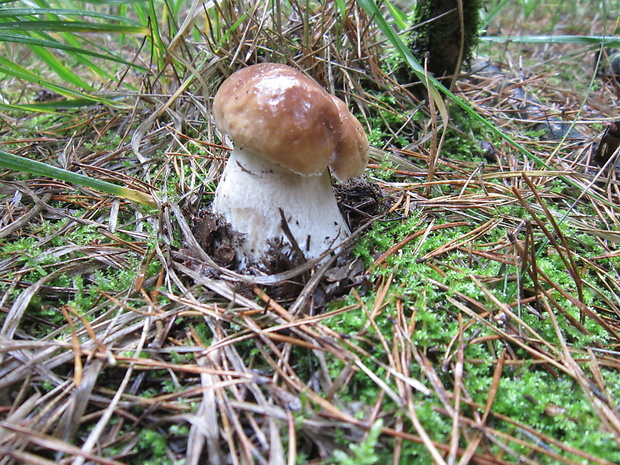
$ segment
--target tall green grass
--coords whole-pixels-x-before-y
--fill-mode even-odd
[[[122,2],[115,0],[76,2],[69,0],[37,0],[33,3],[17,0],[0,2],[0,77],[7,82],[13,79],[24,84],[47,89],[59,95],[58,101],[41,103],[26,100],[6,91],[0,108],[19,110],[46,110],[97,103],[119,106],[124,104],[118,97],[112,97],[110,90],[138,91],[140,79],[127,79],[127,76],[158,76],[166,65],[168,37],[176,32],[176,24],[183,2],[161,2],[153,0],[130,0]]]
[[[150,77],[159,75],[166,64],[168,40],[162,35],[176,32],[175,19],[183,2],[156,2],[152,0],[111,0],[83,2],[68,0],[36,0],[32,1],[6,0],[0,2],[0,80],[3,84],[0,105],[0,109],[12,111],[51,111],[102,104],[115,107],[132,106],[143,82]],[[0,150],[0,167],[66,181],[132,200],[150,206],[156,206],[153,198],[148,194],[61,169]],[[53,93],[51,101],[36,101],[36,91],[46,89]]]

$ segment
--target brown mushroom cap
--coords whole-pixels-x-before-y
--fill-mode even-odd
[[[361,174],[367,162],[368,143],[361,125],[341,101],[327,93],[318,83],[297,70],[285,65],[270,63],[262,63],[239,70],[226,79],[215,96],[213,107],[215,122],[222,132],[228,135],[237,148],[250,151],[301,175],[317,175],[322,173],[331,165],[340,181]]]
[[[362,174],[368,162],[369,154],[368,155],[369,143],[367,137],[361,124],[355,116],[350,113],[345,103],[341,100],[334,96],[331,96],[339,110],[342,124],[341,127],[341,138],[336,148],[336,151],[330,163],[330,167],[338,180],[343,181]]]

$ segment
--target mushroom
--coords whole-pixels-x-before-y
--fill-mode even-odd
[[[317,82],[293,68],[281,64],[263,63],[244,68],[234,73],[224,81],[214,98],[213,109],[214,119],[220,131],[230,139],[233,147],[214,196],[212,210],[230,224],[232,230],[242,234],[244,239],[235,245],[239,269],[262,264],[270,252],[278,251],[289,255],[301,251],[305,259],[314,259],[343,241],[351,233],[339,209],[330,179],[329,166],[340,182],[361,175],[368,161],[368,140],[360,123],[348,110],[344,102],[326,92]]]

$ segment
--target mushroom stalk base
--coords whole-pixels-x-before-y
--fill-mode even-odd
[[[221,215],[231,226],[233,230],[243,235],[242,243],[235,246],[239,268],[243,269],[250,265],[262,265],[273,251],[294,257],[293,247],[282,227],[282,212],[291,234],[307,260],[316,258],[329,249],[335,247],[351,233],[338,207],[328,172],[314,176],[302,176],[266,160],[250,151],[236,148],[231,154],[215,194],[212,208],[214,213]]]

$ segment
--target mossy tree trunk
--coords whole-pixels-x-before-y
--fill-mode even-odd
[[[478,38],[480,10],[482,4],[482,0],[418,0],[413,18],[414,28],[410,39],[409,46],[412,52],[421,64],[426,64],[428,70],[437,78],[443,81],[444,85],[449,85],[452,78],[458,74],[462,63],[470,58]]]

